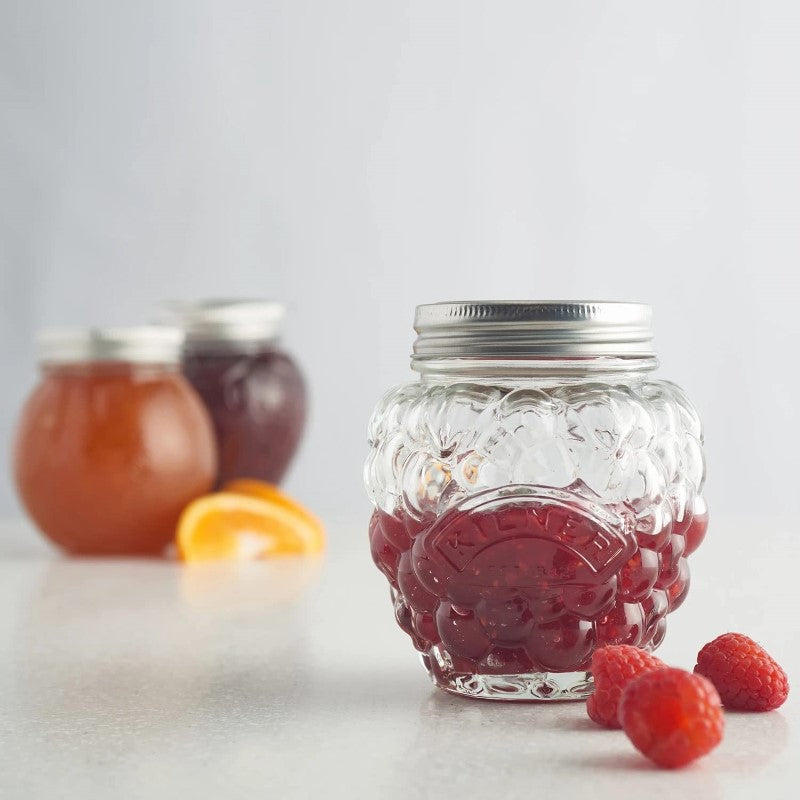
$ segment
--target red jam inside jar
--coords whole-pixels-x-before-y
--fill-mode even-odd
[[[437,520],[417,521],[406,515],[374,511],[369,530],[372,558],[394,588],[396,620],[425,656],[436,646],[448,651],[447,665],[429,659],[433,677],[449,687],[453,674],[503,675],[508,673],[575,672],[587,669],[594,648],[609,644],[630,644],[650,650],[659,645],[665,633],[665,614],[681,606],[690,584],[686,556],[695,549],[705,534],[709,518],[703,504],[681,524],[673,524],[668,536],[646,538],[638,545],[635,538],[616,536],[611,528],[593,521],[582,509],[535,500],[511,501],[487,510],[457,511]]]
[[[218,486],[237,478],[253,478],[276,484],[281,482],[297,450],[306,420],[306,392],[304,380],[294,360],[277,346],[277,334],[284,310],[277,304],[260,301],[213,301],[184,309],[182,314],[186,335],[183,358],[183,372],[204,402],[211,416],[219,451],[219,468],[216,482]]]
[[[14,472],[19,495],[30,516],[49,539],[65,550],[80,554],[153,554],[161,552],[174,537],[177,521],[186,504],[210,490],[216,473],[216,450],[209,417],[198,396],[178,371],[180,339],[179,332],[144,328],[83,332],[52,332],[42,336],[43,378],[25,403],[18,423],[14,451]]]

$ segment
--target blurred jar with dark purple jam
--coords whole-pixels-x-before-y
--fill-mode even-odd
[[[276,484],[280,483],[296,451],[304,428],[307,405],[305,383],[296,363],[279,345],[279,337],[285,311],[279,303],[261,300],[238,300],[234,301],[209,301],[181,307],[178,311],[185,333],[182,371],[204,401],[211,415],[219,449],[218,486],[237,478],[253,478]]]

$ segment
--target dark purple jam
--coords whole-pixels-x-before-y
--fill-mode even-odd
[[[237,349],[235,344],[226,345],[225,350],[215,346],[206,348],[200,343],[188,347],[183,358],[183,372],[204,401],[211,415],[219,448],[219,463],[218,486],[237,478],[253,478],[276,484],[280,483],[297,449],[306,418],[306,389],[301,373],[291,358],[271,345]]]

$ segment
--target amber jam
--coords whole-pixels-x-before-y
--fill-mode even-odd
[[[25,404],[18,424],[14,452],[14,471],[20,498],[35,523],[48,538],[68,552],[97,555],[159,553],[173,539],[178,518],[187,503],[211,489],[216,469],[216,454],[210,420],[199,398],[178,371],[176,365],[94,361],[90,362],[45,365],[41,381]]]
[[[594,648],[609,644],[628,644],[652,651],[665,637],[667,616],[685,601],[689,587],[688,557],[700,544],[707,528],[701,424],[693,407],[677,385],[649,377],[656,364],[650,345],[649,308],[633,304],[452,304],[418,308],[414,363],[423,379],[391,389],[377,405],[369,426],[370,450],[364,477],[375,508],[368,531],[373,559],[390,583],[397,622],[410,637],[434,683],[450,692],[493,699],[584,698],[593,688],[588,670]]]

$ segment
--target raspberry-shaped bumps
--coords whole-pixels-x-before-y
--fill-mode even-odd
[[[636,647],[628,645],[610,645],[596,649],[593,654],[590,668],[594,678],[594,692],[587,700],[587,713],[592,720],[600,725],[610,728],[621,728],[618,716],[618,705],[623,691],[630,681],[647,671],[664,666],[661,660]]]
[[[646,672],[630,682],[623,692],[619,707],[619,718],[623,729],[636,748],[659,766],[671,768],[680,767],[711,751],[722,739],[724,720],[719,696],[713,685],[703,677],[676,668],[664,667]]]
[[[699,652],[694,672],[706,677],[714,684],[724,705],[731,709],[754,711],[768,711],[778,708],[787,699],[789,687],[786,673],[763,648],[747,636],[737,633],[725,633],[707,644]]]

